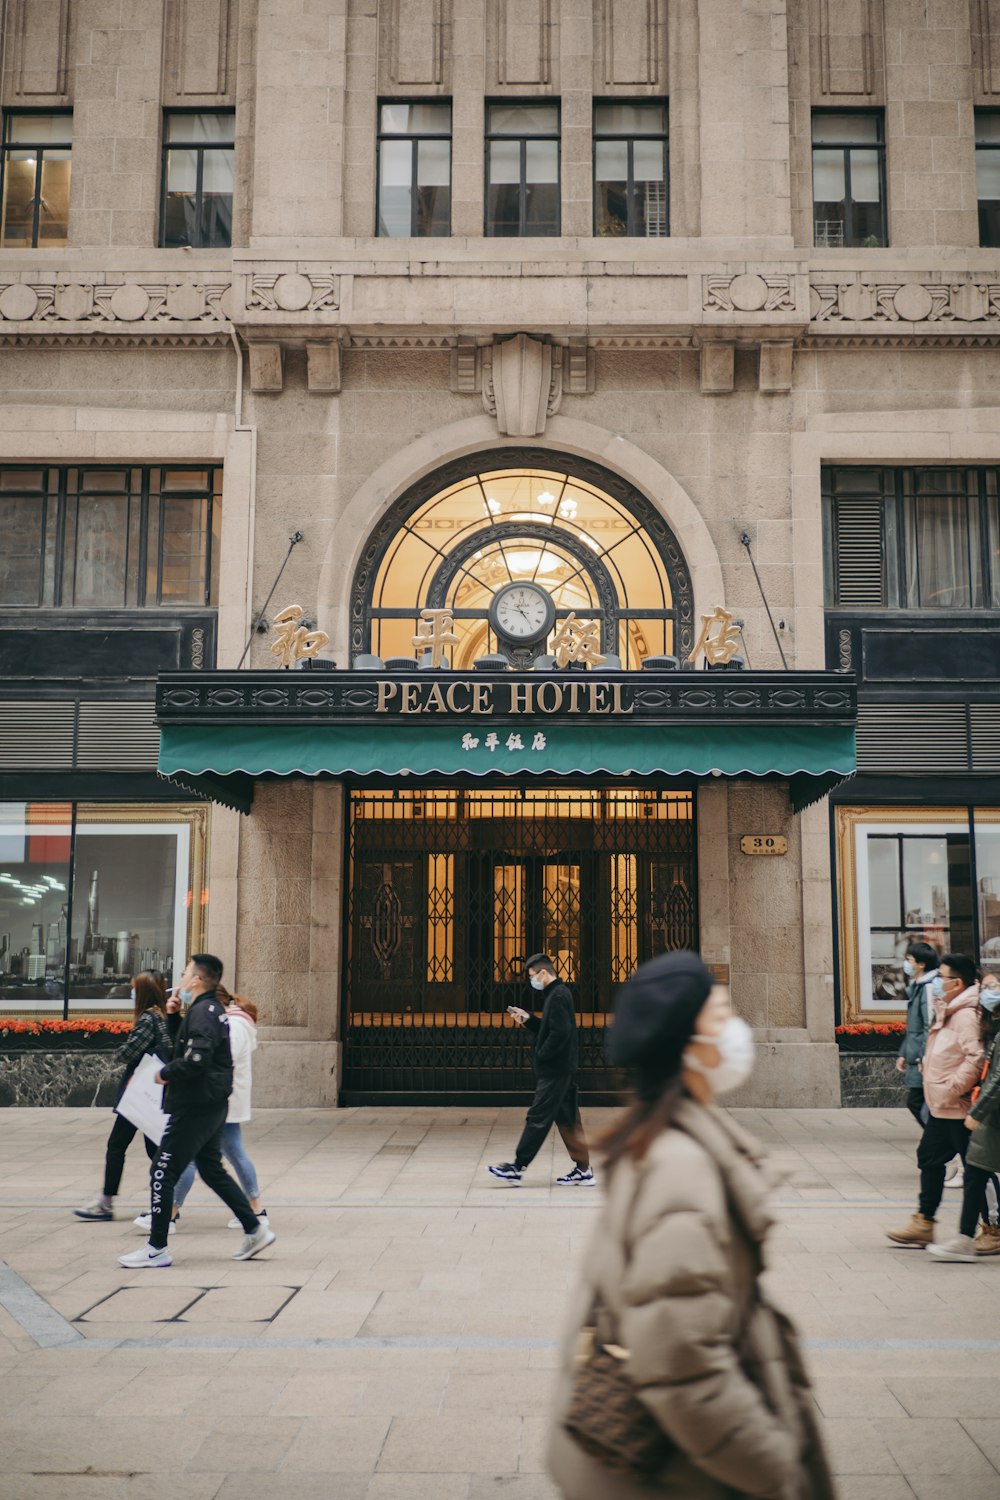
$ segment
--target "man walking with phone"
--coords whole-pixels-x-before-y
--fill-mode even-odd
[[[169,1267],[173,1261],[167,1246],[175,1182],[192,1159],[201,1177],[240,1221],[245,1237],[232,1259],[248,1260],[276,1241],[276,1234],[255,1214],[241,1188],[222,1166],[221,1136],[233,1083],[233,1066],[224,1007],[216,992],[223,970],[221,961],[211,954],[196,954],[190,958],[177,991],[180,999],[188,1008],[178,1027],[171,1060],[163,1065],[155,1081],[166,1084],[164,1107],[170,1117],[151,1171],[151,1225],[148,1245],[119,1257],[119,1263],[128,1269]]]
[[[556,1181],[561,1186],[591,1186],[595,1182],[579,1110],[576,1076],[578,1052],[577,1029],[570,989],[558,980],[553,961],[541,952],[527,959],[526,969],[531,988],[545,995],[541,1017],[514,1005],[507,1008],[514,1020],[534,1034],[535,1091],[513,1161],[487,1167],[491,1175],[505,1182],[518,1183],[555,1124],[575,1166]]]

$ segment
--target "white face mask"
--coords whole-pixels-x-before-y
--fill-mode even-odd
[[[903,967],[904,974],[909,978],[912,978],[915,972],[915,968],[913,962],[908,958],[904,960]]]
[[[741,1086],[750,1077],[755,1061],[755,1044],[750,1026],[741,1017],[730,1016],[716,1037],[701,1037],[696,1033],[691,1041],[701,1042],[716,1049],[721,1060],[713,1066],[704,1063],[690,1051],[685,1053],[686,1065],[705,1076],[710,1082],[715,1096],[725,1094]]]
[[[545,981],[539,976],[531,976],[530,981],[531,987],[538,992],[545,988]]]

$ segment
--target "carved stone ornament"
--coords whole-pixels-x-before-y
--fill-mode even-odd
[[[736,313],[795,312],[795,300],[790,275],[763,275],[755,273],[741,273],[735,276],[725,275],[708,275],[703,278],[703,310],[711,312]]]
[[[810,316],[813,323],[863,322],[930,324],[1000,322],[1000,282],[970,277],[941,281],[926,275],[883,277],[858,276],[842,280],[827,275],[813,275],[810,279]]]
[[[232,318],[231,285],[230,280],[198,281],[140,278],[110,284],[96,279],[0,282],[0,320],[5,323],[118,325],[221,324]]]
[[[563,363],[561,349],[553,359],[553,346],[527,334],[519,334],[484,351],[483,374],[483,400],[486,411],[496,417],[500,433],[504,435],[530,437],[544,433],[547,416],[557,412],[561,403]]]
[[[338,278],[332,274],[304,273],[295,271],[272,275],[255,275],[250,278],[247,306],[248,312],[293,313],[324,311],[336,311],[339,305],[339,289]]]

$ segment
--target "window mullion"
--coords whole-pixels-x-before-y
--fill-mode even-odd
[[[415,137],[411,142],[411,211],[410,215],[411,227],[411,235],[416,237],[418,229],[418,194],[419,162],[419,138]]]
[[[845,245],[853,248],[855,241],[854,236],[852,187],[851,174],[851,151],[849,147],[844,147],[844,191]]]
[[[524,237],[527,223],[527,185],[526,172],[527,138],[522,138],[519,144],[520,150],[519,160],[520,164],[519,171],[519,237]]]
[[[42,170],[44,155],[43,149],[39,146],[36,157],[34,193],[32,210],[33,214],[31,247],[36,248],[38,244]]]
[[[195,248],[202,248],[204,240],[202,212],[204,153],[203,147],[196,147],[196,180],[195,203]]]

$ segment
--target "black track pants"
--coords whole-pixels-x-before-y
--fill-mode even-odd
[[[227,1102],[209,1109],[171,1115],[151,1171],[151,1193],[152,1223],[149,1244],[156,1249],[164,1249],[167,1244],[176,1181],[190,1161],[194,1160],[199,1175],[239,1220],[246,1233],[254,1233],[260,1222],[239,1185],[226,1171],[222,1164],[221,1133],[228,1110]]]
[[[589,1156],[578,1105],[578,1090],[572,1073],[537,1078],[534,1097],[528,1110],[524,1128],[515,1152],[515,1164],[522,1169],[534,1159],[544,1142],[553,1124],[557,1127],[568,1152],[576,1164],[584,1168],[589,1165]]]

